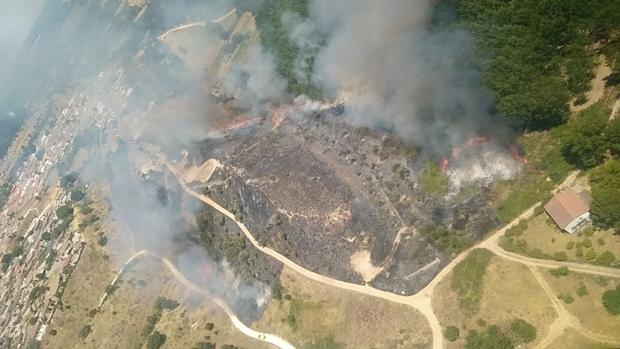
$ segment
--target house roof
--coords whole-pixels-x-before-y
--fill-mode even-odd
[[[544,207],[546,211],[561,229],[564,229],[571,221],[589,211],[590,198],[587,192],[583,192],[578,194],[572,189],[569,188],[555,195]]]

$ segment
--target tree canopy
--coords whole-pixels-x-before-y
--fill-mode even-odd
[[[595,0],[532,0],[514,1],[492,0],[450,0],[450,4],[454,7],[460,20],[473,34],[484,53],[482,63],[488,85],[496,95],[498,111],[518,121],[528,129],[545,128],[557,125],[566,120],[569,112],[568,103],[572,98],[581,95],[589,89],[589,82],[593,76],[595,53],[591,45],[599,42],[611,61],[616,62],[620,52],[618,40],[611,32],[620,26],[620,0],[601,1]]]
[[[592,195],[591,214],[594,224],[603,228],[614,228],[616,232],[620,232],[620,161],[615,160],[611,160],[593,171],[590,176],[591,190]]]
[[[605,308],[610,314],[615,315],[620,315],[620,283],[615,290],[609,290],[604,293],[602,297],[603,304]]]
[[[566,158],[580,168],[591,168],[601,163],[604,159],[607,150],[610,146],[606,133],[610,110],[598,103],[580,113],[566,125],[565,129],[561,136],[562,142],[562,150]]]

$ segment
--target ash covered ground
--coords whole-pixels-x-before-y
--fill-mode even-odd
[[[450,233],[462,236],[463,247],[478,239],[498,223],[487,204],[486,193],[482,185],[471,184],[476,190],[462,191],[457,195],[430,195],[421,188],[418,178],[428,158],[411,155],[412,149],[390,134],[352,127],[337,108],[328,108],[319,112],[305,113],[301,116],[292,114],[276,126],[269,121],[257,126],[243,128],[222,138],[205,142],[193,154],[197,163],[215,158],[223,164],[206,184],[194,183],[196,188],[209,195],[236,214],[256,236],[260,243],[273,248],[308,269],[339,279],[357,283],[368,283],[378,288],[402,294],[414,294],[433,278],[451,258],[454,250],[435,241],[426,231],[434,227],[445,227]]]

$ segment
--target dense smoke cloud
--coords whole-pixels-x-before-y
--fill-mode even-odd
[[[243,63],[232,67],[230,72],[224,77],[224,92],[228,95],[235,98],[235,102],[238,107],[254,111],[262,111],[272,103],[283,99],[286,94],[286,81],[278,75],[274,58],[272,54],[264,51],[260,46],[252,48],[248,54],[247,60]]]
[[[16,57],[18,52],[29,33],[40,10],[44,2],[43,0],[30,0],[22,1],[0,0],[0,52],[2,52],[2,57],[0,60],[0,80],[1,80]]]
[[[475,49],[473,39],[466,31],[454,26],[431,30],[432,3],[427,0],[396,0],[384,1],[362,0],[311,0],[309,20],[301,23],[289,36],[306,52],[314,50],[318,40],[325,40],[325,44],[319,51],[313,66],[314,78],[331,97],[339,95],[347,98],[347,114],[356,124],[392,130],[408,141],[413,142],[433,152],[444,152],[449,146],[460,143],[465,136],[480,130],[491,119],[492,99],[482,84],[479,72],[472,67],[469,59]],[[292,21],[284,15],[284,24]]]

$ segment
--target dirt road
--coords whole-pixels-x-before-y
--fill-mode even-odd
[[[203,296],[216,304],[224,311],[231,321],[235,328],[248,337],[271,344],[281,349],[295,349],[295,347],[280,337],[270,334],[256,331],[248,327],[239,320],[227,304],[223,301],[189,280],[182,274],[170,260],[159,256],[154,253],[147,250],[141,250],[132,255],[121,268],[111,283],[111,286],[115,284],[128,265],[138,258],[143,256],[147,256],[162,262],[175,278],[176,280],[189,289]],[[107,292],[102,298],[99,309],[107,296]]]
[[[499,240],[508,229],[533,215],[535,210],[541,203],[537,203],[529,208],[514,220],[481,242],[460,254],[453,260],[423,289],[413,296],[402,296],[376,289],[366,285],[361,285],[340,281],[305,269],[274,250],[260,245],[244,224],[238,221],[233,214],[207,196],[197,193],[187,186],[175,168],[167,163],[165,164],[175,176],[182,187],[188,194],[208,205],[227,217],[236,224],[250,242],[261,252],[275,259],[303,276],[326,285],[375,297],[410,306],[424,314],[431,328],[433,349],[443,349],[443,335],[441,326],[432,307],[431,298],[435,287],[455,266],[466,258],[474,248],[485,248],[499,256],[530,267],[554,268],[562,266],[566,266],[575,271],[585,273],[615,277],[620,277],[620,270],[611,268],[567,262],[534,259],[511,253],[504,250],[498,245]],[[591,338],[606,339],[603,341],[615,343],[615,338],[594,334],[566,316],[559,315],[562,319],[583,334],[587,334]],[[565,186],[576,177],[577,173],[573,171],[558,188]],[[560,323],[550,330],[552,336],[567,324]]]

